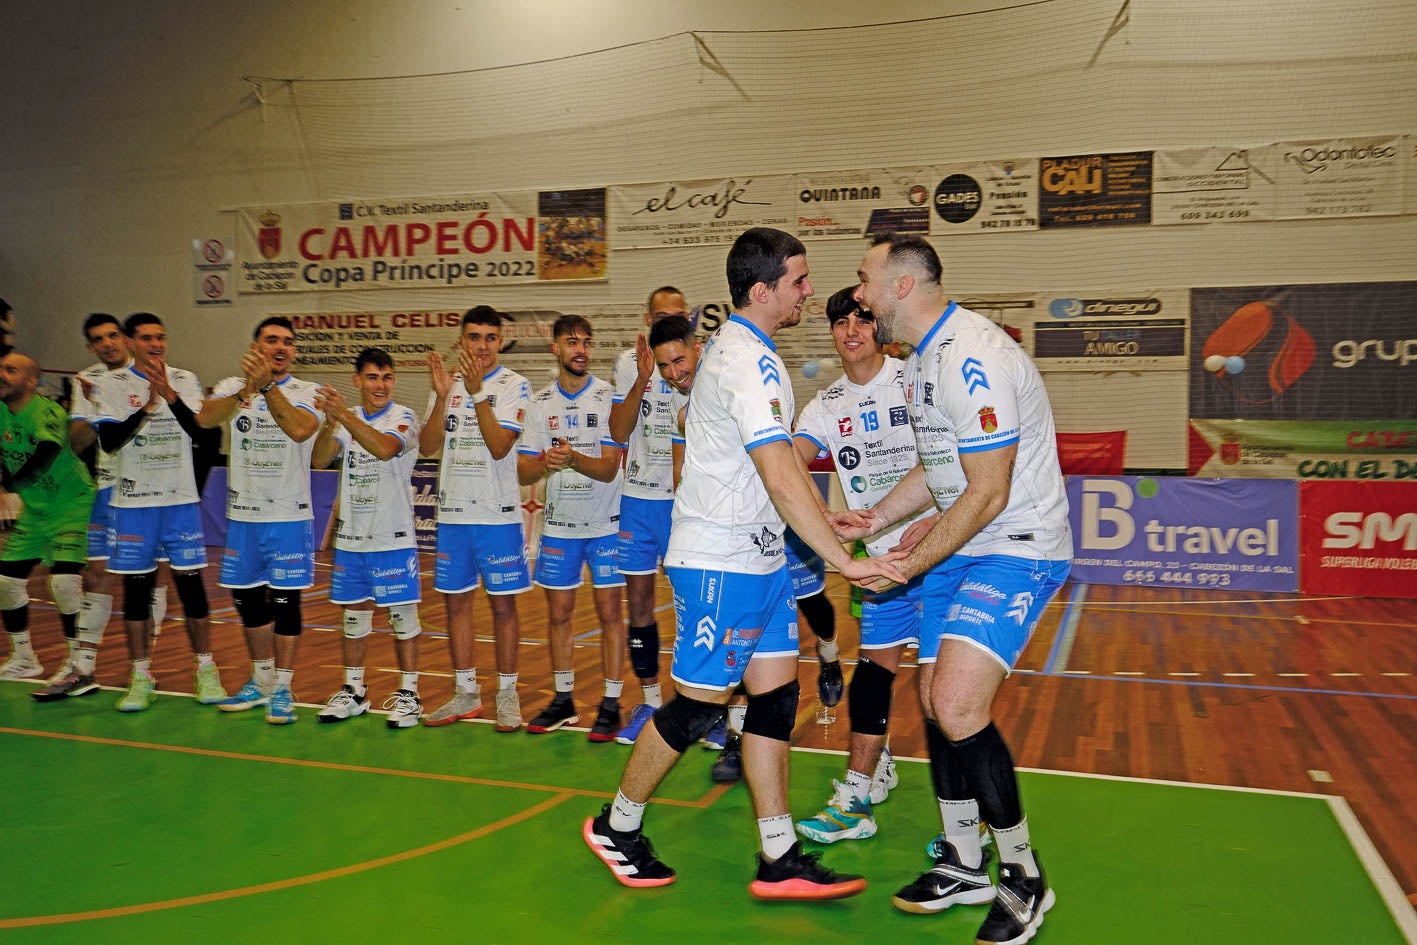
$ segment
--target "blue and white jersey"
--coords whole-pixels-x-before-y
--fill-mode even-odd
[[[678,430],[676,413],[673,403],[674,388],[655,372],[646,384],[638,416],[626,447],[626,461],[623,492],[625,496],[641,499],[673,500],[672,439]],[[615,391],[614,404],[622,403],[628,396],[638,377],[636,352],[633,348],[620,353],[615,365],[614,384]]]
[[[418,456],[419,420],[410,408],[392,402],[374,416],[367,415],[360,406],[355,415],[379,432],[392,434],[402,442],[402,448],[396,457],[386,461],[377,458],[356,441],[346,428],[339,426],[334,435],[345,457],[340,479],[339,513],[335,529],[335,547],[340,550],[363,552],[398,550],[416,547],[411,475]]]
[[[786,527],[770,498],[749,453],[754,448],[779,439],[791,445],[790,420],[796,410],[788,373],[769,336],[735,314],[712,336],[699,363],[685,421],[685,457],[682,481],[675,499],[672,530],[664,566],[763,574],[771,573],[784,565],[783,535]]]
[[[517,469],[517,451],[515,444],[502,459],[492,459],[477,418],[477,405],[471,402],[459,373],[453,376],[453,389],[449,395],[445,415],[436,419],[430,415],[436,403],[436,393],[430,392],[426,423],[441,423],[444,431],[443,449],[439,477],[439,502],[438,521],[443,524],[523,524]],[[523,376],[500,365],[483,379],[482,386],[499,425],[521,435],[530,397],[529,384]]]
[[[555,439],[566,439],[575,451],[591,457],[601,457],[604,449],[621,448],[610,436],[609,420],[614,391],[609,383],[589,374],[587,384],[575,395],[568,395],[556,380],[533,396],[528,411],[520,452],[536,456],[551,448]],[[543,534],[559,538],[595,538],[616,534],[619,529],[619,509],[622,491],[622,476],[619,472],[611,482],[601,482],[566,467],[552,473],[544,479],[545,499]]]
[[[831,456],[849,509],[872,509],[917,463],[916,441],[909,420],[904,388],[904,363],[888,356],[879,372],[863,386],[851,382],[845,375],[819,393],[803,410],[797,421],[795,436],[816,446],[819,456]],[[910,524],[931,511],[926,511],[902,521],[894,529],[867,542],[867,551],[874,556],[890,551]]]
[[[904,381],[910,419],[926,480],[939,508],[948,510],[967,486],[959,460],[960,454],[986,451],[1018,444],[1008,503],[1002,512],[964,545],[960,553],[971,556],[998,554],[1050,560],[1071,559],[1072,547],[1064,482],[1059,465],[1050,403],[1040,373],[1022,348],[991,320],[951,302],[907,362]]]
[[[113,456],[116,481],[111,502],[114,507],[131,508],[180,505],[199,501],[194,474],[191,441],[166,403],[159,400],[157,408],[129,439]],[[149,401],[150,380],[130,365],[97,379],[95,394],[97,409],[96,425],[125,420]],[[200,411],[203,402],[201,385],[194,373],[168,366],[166,371],[169,384],[183,402],[194,414]]]
[[[310,470],[315,434],[298,444],[284,432],[271,414],[264,395],[257,393],[248,400],[241,400],[229,423],[228,517],[233,521],[256,522],[283,522],[313,520]],[[283,396],[295,407],[309,412],[321,423],[325,417],[314,406],[319,385],[287,375],[278,385]],[[244,377],[233,376],[223,379],[213,390],[212,399],[241,395],[246,383]]]
[[[127,369],[127,365],[112,371],[103,362],[98,362],[78,372],[77,378],[90,382],[95,388],[93,398],[85,395],[82,384],[76,380],[72,388],[70,416],[74,419],[84,420],[93,423],[100,414],[100,405],[96,402],[99,395],[97,384],[101,378]],[[113,456],[96,444],[95,480],[97,488],[101,490],[112,487],[116,481]]]

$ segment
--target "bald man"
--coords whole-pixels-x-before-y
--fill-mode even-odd
[[[44,674],[29,637],[27,580],[36,563],[50,565],[50,586],[66,637],[73,638],[83,593],[79,573],[87,559],[87,527],[96,489],[87,469],[70,448],[67,413],[52,401],[36,393],[42,373],[36,360],[14,351],[0,359],[0,480],[5,492],[17,494],[24,504],[0,558],[0,615],[12,644],[12,656],[0,669],[0,679],[28,679]],[[46,701],[87,694],[98,690],[93,678],[93,651],[89,649],[86,665],[32,693],[39,701]]]

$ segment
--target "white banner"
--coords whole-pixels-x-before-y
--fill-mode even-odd
[[[935,212],[931,215],[931,235],[944,235],[1038,229],[1038,159],[1027,158],[936,166],[931,202]]]
[[[610,187],[612,206],[611,245],[615,249],[729,244],[744,230],[757,225],[791,231],[797,214],[792,175],[774,176],[624,185]]]
[[[798,204],[795,228],[788,228],[800,239],[845,239],[890,232],[926,235],[929,231],[929,207],[934,177],[933,169],[927,167],[855,170],[794,175],[793,186]]]
[[[1386,136],[1280,143],[1274,147],[1283,156],[1277,167],[1277,218],[1282,219],[1307,219],[1401,214],[1403,207],[1403,187],[1402,136]]]
[[[1250,149],[1206,148],[1155,151],[1153,161],[1152,223],[1157,225],[1263,221],[1273,220],[1275,216],[1275,166],[1278,156],[1273,146]]]

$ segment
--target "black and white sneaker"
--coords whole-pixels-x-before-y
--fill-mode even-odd
[[[820,862],[821,853],[805,853],[799,840],[779,860],[768,863],[759,852],[757,857],[758,867],[755,879],[749,886],[750,893],[757,898],[773,900],[827,900],[844,898],[858,894],[866,889],[868,883],[864,877],[852,874],[838,874]]]
[[[1033,938],[1042,923],[1045,913],[1055,905],[1056,899],[1054,892],[1048,886],[1040,860],[1038,877],[1026,877],[1020,864],[1001,863],[999,869],[999,884],[994,904],[977,934],[977,942],[989,945],[1021,945]]]
[[[553,731],[569,724],[575,724],[579,722],[579,717],[573,703],[570,698],[556,698],[539,714],[527,723],[527,732],[534,734],[542,734]]]
[[[606,804],[598,816],[584,820],[582,837],[595,856],[604,863],[618,882],[630,888],[645,888],[669,885],[676,880],[676,872],[658,859],[653,846],[642,830],[627,832],[615,831],[609,827],[610,804]]]
[[[893,896],[892,904],[902,911],[915,914],[934,914],[957,904],[981,904],[995,900],[996,891],[984,864],[975,869],[963,867],[953,847],[947,843],[942,843],[943,852],[937,858],[934,866]]]

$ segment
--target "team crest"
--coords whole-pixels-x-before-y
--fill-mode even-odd
[[[838,419],[838,423],[839,435],[843,437],[848,437],[852,435],[853,431],[853,421],[851,417],[843,417]]]
[[[996,414],[994,408],[986,406],[978,410],[981,429],[986,433],[992,433],[996,431],[998,427]]]
[[[280,215],[268,210],[258,217],[261,225],[258,229],[258,245],[262,256],[267,259],[275,259],[280,256],[282,245],[282,231],[279,225],[281,219]]]
[[[782,422],[782,414],[780,401],[776,398],[770,399],[770,406],[772,414],[775,420],[780,423]]]
[[[560,430],[559,416],[552,415],[547,418],[547,425],[550,430]]]

